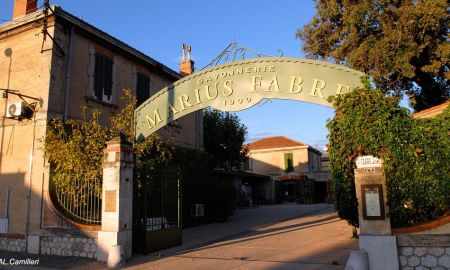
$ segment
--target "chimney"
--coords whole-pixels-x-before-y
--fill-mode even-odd
[[[191,46],[187,45],[183,43],[182,48],[182,59],[180,63],[179,70],[180,68],[180,74],[184,77],[189,75],[193,73],[194,71],[194,61],[191,60]]]
[[[37,0],[15,0],[14,3],[13,19],[18,19],[16,18],[22,17],[37,10]]]

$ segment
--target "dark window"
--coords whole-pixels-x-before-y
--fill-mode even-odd
[[[150,97],[150,78],[142,73],[137,73],[137,80],[136,93],[137,107]]]
[[[247,157],[244,160],[244,170],[252,170],[252,162],[251,158]]]
[[[111,101],[112,91],[113,60],[103,55],[96,53],[95,56],[95,63],[94,86],[94,94],[96,99],[103,101]]]
[[[293,163],[294,165],[293,158],[293,153],[285,153],[284,155],[285,167],[285,171],[288,172],[293,172],[294,170],[294,168]]]
[[[308,158],[310,169],[310,170],[314,170],[314,165],[313,154],[310,152],[308,152]]]

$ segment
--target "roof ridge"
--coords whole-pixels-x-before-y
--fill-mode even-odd
[[[262,138],[253,142],[246,144],[245,147],[250,150],[265,149],[279,148],[286,147],[304,146],[308,146],[308,145],[304,143],[288,137],[281,135],[277,136],[274,136]]]
[[[445,110],[446,107],[450,105],[450,101],[447,101],[441,104],[437,105],[436,105],[432,107],[422,110],[411,115],[411,117],[416,118],[426,114],[429,113],[436,111]]]

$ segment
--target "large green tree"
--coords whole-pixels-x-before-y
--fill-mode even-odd
[[[412,107],[416,110],[421,110],[441,103],[449,99],[450,93],[450,43],[449,24],[450,20],[449,5],[447,0],[363,0],[359,1],[341,0],[316,0],[316,6],[317,12],[309,23],[297,32],[296,36],[304,42],[303,49],[308,57],[344,64],[351,67],[364,72],[371,76],[378,89],[391,94],[397,95],[408,94]]]
[[[239,118],[235,115],[227,112],[224,112],[213,109],[209,109],[204,111],[204,147],[206,152],[211,156],[212,162],[214,167],[219,167],[227,169],[234,167],[240,168],[239,167],[245,156],[245,151],[243,151],[243,145],[245,141],[247,132],[246,126],[241,123]]]

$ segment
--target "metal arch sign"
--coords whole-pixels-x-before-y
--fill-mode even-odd
[[[342,66],[325,62],[297,58],[275,57],[257,58],[226,63],[196,72],[169,85],[148,99],[135,110],[136,141],[141,141],[167,124],[188,114],[209,106],[224,111],[241,111],[258,103],[263,99],[285,99],[303,101],[331,107],[333,106],[327,101],[328,96],[349,92],[354,88],[362,85],[361,78],[364,73]]]

